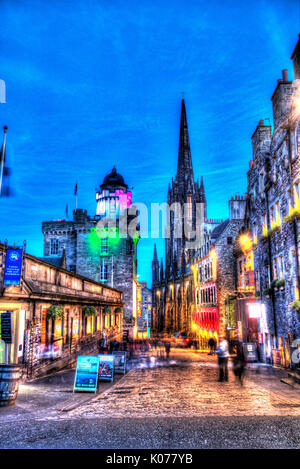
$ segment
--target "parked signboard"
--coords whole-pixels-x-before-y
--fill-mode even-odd
[[[126,351],[115,351],[113,352],[114,358],[114,372],[117,374],[125,374],[126,372]]]
[[[113,381],[114,369],[114,355],[108,355],[104,354],[102,355],[98,355],[99,359],[99,379],[102,380],[109,380]]]
[[[77,363],[75,379],[73,391],[92,391],[96,393],[98,384],[99,361],[99,357],[95,356],[78,356]]]

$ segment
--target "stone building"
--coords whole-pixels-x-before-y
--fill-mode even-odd
[[[299,304],[299,265],[300,165],[299,155],[300,133],[299,125],[300,113],[299,105],[300,101],[300,45],[299,40],[292,56],[294,67],[295,80],[288,79],[287,69],[282,71],[282,78],[278,80],[271,99],[273,110],[273,132],[271,126],[260,120],[252,137],[252,148],[253,154],[247,175],[247,191],[249,195],[246,210],[244,231],[252,242],[255,296],[257,300],[262,306],[257,325],[257,333],[260,334],[261,352],[265,360],[272,360],[272,350],[279,351],[281,364],[287,366],[291,365],[291,353],[293,340],[300,337]]]
[[[181,107],[180,128],[177,173],[175,178],[169,186],[167,200],[170,215],[167,225],[165,248],[165,273],[162,260],[160,267],[155,246],[152,266],[152,291],[153,317],[152,324],[154,329],[158,331],[172,331],[189,330],[191,318],[191,304],[193,295],[192,286],[192,278],[189,266],[196,248],[189,248],[187,242],[196,241],[197,247],[202,243],[203,235],[203,226],[206,215],[206,202],[203,178],[201,178],[201,183],[195,181],[194,177],[188,129],[185,103],[182,98]]]
[[[151,327],[152,321],[152,290],[147,287],[147,282],[143,281],[140,281],[141,293],[141,329],[145,336],[145,331],[147,336],[149,336],[149,332]]]
[[[237,196],[229,201],[229,218],[223,222],[222,220],[207,220],[204,226],[204,238],[203,243],[195,254],[191,265],[191,269],[193,273],[193,287],[194,295],[192,309],[192,318],[190,332],[198,342],[200,350],[209,350],[208,341],[212,336],[217,343],[220,334],[227,336],[229,335],[229,330],[232,326],[231,321],[228,300],[235,297],[236,285],[236,268],[235,259],[233,254],[234,244],[241,228],[243,224],[246,201],[246,197],[241,196]]]
[[[137,246],[139,238],[139,227],[132,233],[128,232],[130,223],[137,215],[132,204],[132,194],[124,180],[114,167],[111,172],[106,176],[96,193],[97,208],[95,216],[89,216],[86,210],[76,209],[73,213],[73,220],[60,220],[43,222],[42,229],[44,236],[44,260],[60,265],[64,263],[67,269],[123,291],[124,307],[124,320],[127,326],[134,326],[137,314]]]
[[[123,297],[122,292],[52,264],[28,254],[23,254],[23,264],[20,285],[4,285],[4,273],[6,261],[7,246],[0,243],[0,325],[3,317],[9,313],[13,339],[12,344],[4,342],[1,337],[4,328],[0,326],[0,363],[6,362],[23,364],[23,378],[30,378],[58,370],[75,363],[79,353],[97,353],[97,342],[104,331],[109,341],[113,338],[120,340],[122,336],[123,314]]]

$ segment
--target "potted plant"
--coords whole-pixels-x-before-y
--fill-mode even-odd
[[[276,283],[276,287],[281,289],[282,290],[286,289],[285,288],[285,280],[283,279],[279,279]]]
[[[47,311],[47,319],[51,319],[56,320],[63,319],[64,315],[64,307],[60,305],[53,305],[49,307]]]
[[[83,315],[86,317],[91,316],[95,316],[96,314],[96,310],[94,306],[87,306],[83,308]]]
[[[297,312],[299,320],[300,320],[300,300],[295,300],[289,305],[291,309],[293,309]]]
[[[267,288],[263,290],[263,296],[266,296],[264,297],[269,298],[271,293],[271,289],[269,288]]]

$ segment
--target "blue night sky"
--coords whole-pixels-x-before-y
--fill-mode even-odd
[[[113,1],[109,0],[29,1],[1,0],[0,5],[1,26],[0,30],[1,76],[7,87],[7,104],[0,104],[1,126],[8,125],[7,157],[9,166],[14,167],[11,179],[15,197],[0,199],[0,240],[8,239],[9,243],[27,241],[27,251],[35,255],[42,255],[41,221],[65,218],[65,208],[68,203],[70,215],[75,205],[74,186],[78,180],[79,207],[88,209],[89,214],[95,215],[95,189],[115,164],[129,186],[133,188],[133,201],[146,203],[166,201],[168,182],[175,176],[177,163],[181,91],[185,91],[185,97],[195,177],[203,175],[208,205],[208,218],[227,218],[229,197],[246,192],[246,173],[251,155],[251,136],[260,118],[273,118],[270,99],[283,68],[287,68],[292,78],[292,64],[290,57],[300,32],[298,0],[223,0]],[[164,256],[164,240],[143,239],[139,245],[139,279],[151,282],[151,264],[154,242],[158,242],[158,255]]]

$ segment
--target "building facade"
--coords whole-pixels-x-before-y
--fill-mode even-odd
[[[108,340],[114,338],[121,339],[123,322],[123,297],[122,292],[44,261],[28,254],[23,253],[23,265],[20,285],[4,285],[4,273],[6,261],[7,246],[0,243],[0,282],[1,286],[0,303],[0,363],[18,363],[22,365],[24,379],[42,375],[68,366],[76,362],[79,353],[93,351],[97,353],[96,343],[104,332]],[[2,323],[9,313],[12,332],[12,344],[4,341],[5,337],[1,337]]]
[[[206,217],[206,200],[203,179],[195,181],[194,176],[189,137],[185,103],[182,98],[181,107],[180,128],[177,173],[175,179],[169,185],[167,200],[167,225],[165,243],[165,270],[162,259],[160,266],[155,245],[152,266],[152,309],[153,315],[152,326],[155,331],[186,331],[190,329],[191,321],[191,308],[193,296],[192,279],[190,264],[197,247],[202,245],[204,221]],[[196,246],[191,249],[187,243],[195,241]]]
[[[96,214],[92,217],[88,215],[86,210],[76,209],[73,213],[73,221],[62,220],[43,222],[42,227],[44,238],[44,260],[58,264],[64,262],[67,269],[122,291],[124,300],[124,326],[133,328],[136,323],[137,311],[137,246],[139,238],[139,229],[138,225],[133,233],[129,233],[129,224],[137,216],[132,204],[132,194],[124,180],[114,167],[111,172],[105,178],[96,193]]]
[[[287,70],[283,70],[281,79],[277,80],[277,85],[271,98],[273,111],[273,128],[260,119],[252,138],[252,146],[253,154],[247,175],[247,191],[249,195],[246,211],[244,230],[250,241],[248,251],[253,258],[253,295],[262,307],[255,327],[262,357],[264,360],[271,361],[275,359],[271,354],[275,352],[284,366],[290,366],[294,340],[300,338],[299,304],[299,267],[300,165],[299,153],[300,135],[299,125],[300,113],[299,105],[300,101],[300,45],[299,40],[292,56],[294,67],[294,81],[288,78]]]

